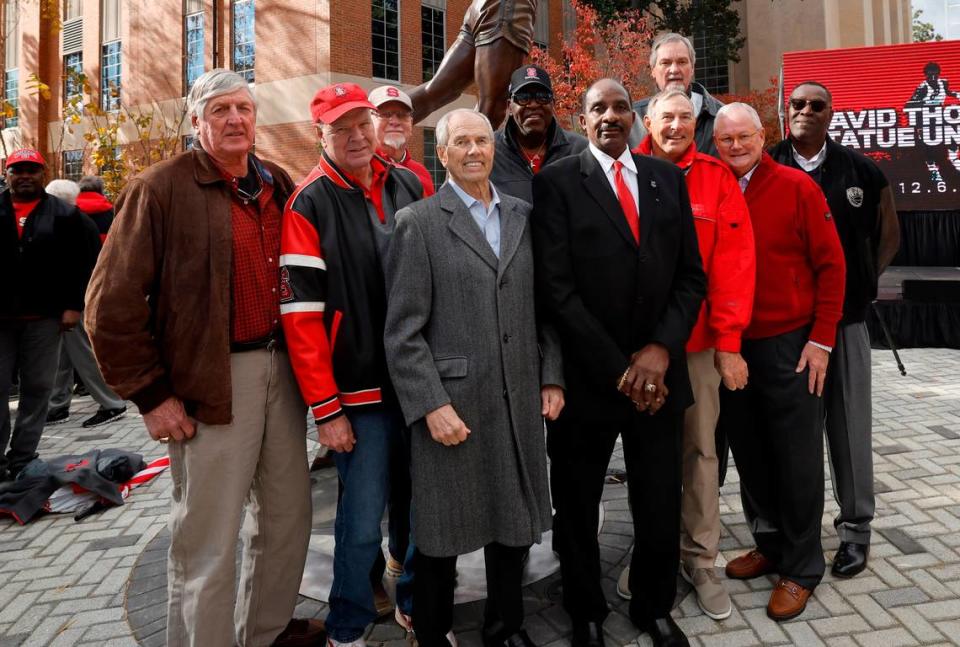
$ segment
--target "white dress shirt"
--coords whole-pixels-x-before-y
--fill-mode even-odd
[[[738,183],[740,187],[742,193],[745,191],[748,185],[753,174],[759,165],[759,161],[757,164],[753,166],[750,170],[738,179]]]
[[[456,183],[452,178],[448,177],[447,181],[467,208],[474,221],[480,229],[498,260],[500,256],[500,237],[501,233],[500,212],[500,198],[494,186],[490,182],[491,200],[489,206],[485,207],[482,201],[470,195],[460,187]]]
[[[818,153],[811,158],[805,158],[797,151],[795,147],[791,146],[794,159],[800,167],[800,168],[809,173],[818,168],[824,161],[827,154],[826,141]]]
[[[619,160],[623,165],[621,173],[637,207],[637,213],[639,213],[638,192],[638,172],[628,146],[616,160],[598,148],[590,142],[589,149],[602,168],[615,196],[618,197],[615,178],[614,162]]]

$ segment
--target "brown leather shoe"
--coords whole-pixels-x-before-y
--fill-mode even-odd
[[[272,644],[272,647],[313,647],[326,644],[325,626],[322,620],[293,618]]]
[[[392,601],[382,583],[379,582],[373,585],[373,593],[375,610],[378,618],[381,618],[393,615],[395,607]]]
[[[779,621],[789,620],[801,614],[805,609],[808,599],[812,592],[810,589],[805,588],[793,581],[782,577],[777,583],[770,597],[767,607],[767,614],[771,619]]]
[[[775,564],[756,549],[753,549],[747,553],[736,558],[727,563],[725,573],[728,578],[735,579],[750,579],[775,572]]]

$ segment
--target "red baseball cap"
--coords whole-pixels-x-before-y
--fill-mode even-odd
[[[314,123],[321,121],[328,124],[335,121],[349,111],[358,108],[365,108],[376,110],[375,106],[370,102],[365,91],[359,85],[352,83],[336,83],[320,89],[313,98],[310,104],[311,115]]]
[[[38,151],[31,149],[23,148],[13,152],[6,158],[6,167],[10,167],[22,163],[31,163],[46,167],[46,161]]]

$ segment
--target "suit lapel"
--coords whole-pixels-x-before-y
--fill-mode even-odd
[[[527,220],[519,211],[517,202],[507,196],[501,195],[500,212],[500,254],[498,276],[502,275],[512,260],[519,246]]]
[[[440,203],[443,210],[451,215],[448,224],[449,229],[496,272],[499,263],[497,258],[483,234],[461,199],[451,187],[445,184],[440,190]],[[503,235],[503,218],[501,218],[501,238]]]
[[[584,187],[588,193],[600,206],[615,228],[628,244],[636,248],[636,242],[627,223],[618,199],[610,185],[601,165],[594,157],[588,147],[582,152],[580,156]]]
[[[640,245],[641,249],[645,248],[653,232],[654,214],[660,209],[659,189],[648,168],[639,155],[633,154],[634,161],[638,172],[638,194],[640,230]]]

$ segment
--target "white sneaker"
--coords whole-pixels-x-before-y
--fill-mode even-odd
[[[340,642],[328,637],[327,640],[327,647],[366,647],[366,643],[363,637],[351,642]]]
[[[632,593],[629,586],[629,581],[630,567],[628,564],[622,571],[617,582],[617,594],[622,598],[628,601],[632,599]]]

